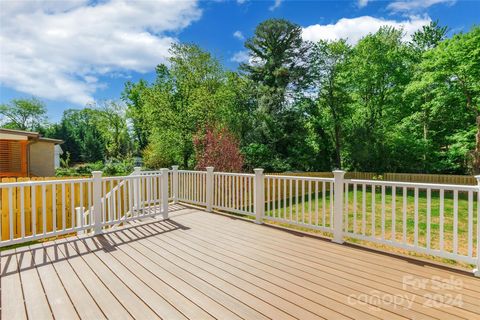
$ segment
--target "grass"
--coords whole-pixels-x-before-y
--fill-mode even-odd
[[[369,186],[365,191],[365,204],[361,185],[356,191],[356,213],[355,215],[354,191],[351,185],[348,194],[348,218],[347,223],[348,231],[384,239],[415,244],[415,197],[414,190],[408,190],[406,195],[405,222],[403,215],[403,190],[397,188],[394,196],[390,187],[386,187],[384,199],[385,207],[382,211],[382,190],[380,186],[373,190]],[[301,191],[297,201],[290,199],[287,191],[287,200],[275,200],[275,209],[272,202],[266,205],[266,216],[291,219],[295,222],[310,224],[321,226],[330,227],[331,217],[331,212],[330,191],[325,192],[325,199],[320,191],[317,198],[314,193],[301,196]],[[468,244],[469,232],[468,228],[469,214],[469,208],[468,193],[458,192],[458,254],[468,255]],[[454,252],[454,197],[453,192],[444,192],[444,251]],[[440,195],[438,191],[431,191],[430,224],[430,249],[440,249]],[[427,214],[427,191],[419,191],[418,198],[418,232],[417,241],[419,246],[427,247],[427,235],[428,231]],[[477,235],[476,231],[477,221],[477,204],[476,197],[472,197],[472,251],[476,250]],[[349,238],[349,241],[375,247],[388,248],[388,246]],[[393,248],[391,250],[417,256],[418,254],[405,250]],[[280,197],[284,197],[283,186],[276,189],[280,191]],[[311,232],[312,229],[297,226],[296,228]],[[438,259],[449,264],[455,262],[447,259]],[[279,194],[275,197],[270,193],[271,198],[279,199]],[[403,231],[405,227],[406,236],[403,240]],[[287,223],[279,223],[285,226],[292,226]],[[375,192],[374,201],[372,201],[373,192]],[[382,215],[385,219],[382,225]],[[375,203],[374,210],[371,203]],[[363,211],[365,205],[365,216]]]

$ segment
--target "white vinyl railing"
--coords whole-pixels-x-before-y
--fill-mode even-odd
[[[1,197],[0,246],[8,245],[82,231],[92,227],[92,221],[88,217],[93,205],[93,178],[86,179],[41,181],[35,181],[4,183],[0,183]],[[83,208],[79,210],[75,208]]]
[[[477,263],[479,252],[479,208],[478,203],[479,187],[475,186],[447,185],[359,180],[345,180],[345,190],[344,231],[346,236],[353,238],[384,244],[422,253],[473,264]]]
[[[168,218],[168,168],[161,171],[147,174],[134,174],[122,177],[102,177],[102,172],[93,172],[92,178],[17,182],[7,183],[0,183],[0,247],[63,235],[81,233],[91,231],[98,235],[104,229],[126,221],[162,214],[164,218]]]
[[[248,174],[220,173],[214,173],[213,180],[213,209],[217,209],[250,216],[255,216],[254,207],[254,174]]]
[[[205,206],[208,212],[215,208],[221,211],[255,217],[256,222],[273,221],[286,226],[295,226],[322,231],[330,234],[334,242],[341,243],[349,239],[354,239],[371,242],[434,256],[477,265],[476,274],[480,276],[478,269],[480,265],[480,225],[479,186],[471,186],[413,183],[370,180],[354,180],[344,179],[344,171],[333,171],[334,178],[322,178],[285,175],[264,175],[262,169],[255,169],[255,174],[213,172],[213,168],[207,168],[207,171],[174,171],[173,176],[179,175],[178,186],[173,188],[174,200]]]
[[[265,191],[266,209],[265,218],[269,220],[315,229],[327,232],[333,232],[334,219],[333,212],[333,185],[334,179],[290,176],[265,175]]]
[[[116,226],[126,221],[159,215],[168,219],[168,204],[170,200],[205,207],[208,212],[214,210],[243,215],[254,219],[258,223],[269,221],[280,223],[285,227],[294,226],[322,231],[331,236],[334,242],[339,243],[352,239],[375,243],[471,264],[477,266],[476,275],[480,276],[480,186],[394,182],[390,181],[344,179],[345,171],[333,171],[333,178],[322,178],[285,175],[264,175],[263,169],[255,169],[255,174],[215,172],[211,166],[205,171],[193,171],[179,170],[175,165],[172,170],[142,171],[138,167],[130,176],[118,177],[102,177],[101,172],[94,172],[92,178],[68,180],[36,181],[0,183],[0,246],[3,246],[66,234],[92,231],[98,235],[105,228]]]
[[[178,171],[178,189],[177,200],[202,206],[206,206],[206,181],[207,173],[202,171]]]

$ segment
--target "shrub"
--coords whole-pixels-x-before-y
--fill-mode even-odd
[[[133,159],[129,159],[120,161],[116,160],[110,160],[104,164],[105,163],[100,162],[80,164],[73,167],[65,168],[58,168],[56,171],[56,176],[60,177],[65,176],[90,176],[93,171],[102,171],[104,176],[111,176],[126,175],[130,174],[133,170],[134,165],[133,163]]]
[[[238,139],[228,130],[225,128],[215,129],[208,127],[205,133],[199,132],[194,138],[194,142],[196,161],[196,169],[204,169],[209,166],[213,166],[216,171],[233,172],[241,172],[244,164],[243,157],[240,151]]]

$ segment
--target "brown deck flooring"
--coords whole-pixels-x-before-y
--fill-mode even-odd
[[[60,240],[1,252],[1,319],[105,319],[282,319],[430,319],[480,319],[480,280],[470,276],[389,256],[311,238],[181,206],[174,206],[171,220],[163,221],[151,219],[94,237],[85,236]],[[454,279],[456,283],[448,288],[436,289],[434,279]],[[427,279],[423,286],[403,285],[404,275],[416,280]]]

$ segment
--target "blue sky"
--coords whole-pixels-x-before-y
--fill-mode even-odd
[[[155,64],[167,61],[169,44],[178,41],[195,43],[214,54],[227,68],[235,69],[246,56],[243,45],[244,39],[251,37],[257,24],[268,18],[286,18],[302,26],[304,38],[309,40],[332,39],[347,36],[352,44],[362,36],[374,31],[384,24],[404,27],[407,36],[431,20],[439,20],[442,25],[448,25],[452,32],[467,31],[475,24],[480,24],[480,1],[428,0],[371,1],[366,0],[346,1],[240,0],[234,1],[174,1],[170,0],[133,2],[121,0],[91,1],[86,0],[21,2],[0,1],[0,102],[4,103],[13,98],[36,96],[46,103],[50,121],[58,121],[64,109],[80,108],[90,101],[119,98],[126,80],[135,81],[141,78],[153,81]]]

